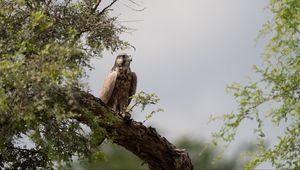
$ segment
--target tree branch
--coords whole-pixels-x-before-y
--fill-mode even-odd
[[[100,16],[101,15],[112,6],[119,0],[113,0],[110,4],[103,9],[101,9],[103,10],[99,12],[101,13],[97,14]]]
[[[124,147],[136,155],[147,164],[151,170],[192,170],[193,166],[187,152],[184,150],[178,149],[165,138],[159,135],[154,128],[150,127],[146,127],[141,123],[126,119],[119,116],[105,105],[101,100],[86,92],[82,92],[78,99],[82,107],[87,109],[96,115],[105,116],[107,112],[111,112],[115,114],[121,121],[113,125],[100,125],[107,130],[109,138],[115,143],[119,145]],[[77,118],[77,120],[87,124],[87,120],[82,116]]]

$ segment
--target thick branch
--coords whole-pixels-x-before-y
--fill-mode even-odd
[[[116,124],[112,125],[108,125],[104,127],[109,132],[108,137],[112,139],[114,143],[124,147],[136,155],[146,163],[147,163],[151,170],[192,170],[193,166],[187,152],[183,150],[178,149],[165,138],[159,135],[154,128],[150,127],[146,127],[141,123],[119,117],[121,121]],[[88,93],[83,92],[79,99],[82,107],[86,108],[97,115],[101,116],[105,116],[108,111],[113,112],[107,108],[101,100]],[[88,121],[81,117],[78,120],[85,123]]]

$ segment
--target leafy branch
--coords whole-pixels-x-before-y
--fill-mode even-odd
[[[159,101],[160,100],[158,96],[154,93],[148,93],[150,94],[143,92],[145,91],[141,91],[130,97],[132,100],[134,104],[130,106],[128,106],[127,110],[128,112],[132,112],[134,108],[139,106],[141,110],[139,111],[143,112],[145,110],[146,106],[153,105],[157,104]],[[161,108],[157,108],[156,110],[152,110],[146,117],[146,118],[143,122],[143,123],[150,119],[155,113],[161,112],[165,111]]]

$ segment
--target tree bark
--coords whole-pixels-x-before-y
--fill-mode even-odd
[[[100,116],[104,116],[110,112],[112,113],[120,119],[117,124],[109,125],[101,124],[100,126],[106,129],[108,133],[108,137],[115,143],[119,145],[124,147],[136,155],[147,164],[151,170],[192,170],[193,166],[187,152],[184,150],[178,149],[165,138],[159,135],[154,128],[150,127],[146,127],[141,123],[128,118],[124,118],[120,116],[109,108],[98,98],[86,92],[82,92],[82,95],[80,95],[79,99],[81,106],[87,109],[93,113]],[[85,124],[87,120],[82,116],[77,119]]]

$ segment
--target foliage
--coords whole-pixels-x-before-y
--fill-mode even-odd
[[[126,149],[114,144],[109,143],[105,144],[104,143],[101,145],[101,149],[105,154],[105,158],[101,160],[93,162],[85,162],[81,161],[81,163],[75,163],[69,168],[72,169],[84,169],[88,170],[97,169],[112,169],[119,170],[123,169],[130,170],[128,169],[137,170],[145,170],[149,169],[147,165],[142,162],[139,158],[132,153],[127,150]]]
[[[160,100],[158,96],[154,93],[146,93],[143,91],[139,91],[141,92],[138,92],[134,95],[130,97],[132,99],[132,103],[134,103],[130,106],[128,106],[128,112],[132,112],[134,107],[135,107],[139,106],[141,110],[140,110],[141,112],[145,111],[146,107],[146,106],[153,105],[157,104],[159,101]],[[165,111],[161,108],[157,108],[156,110],[153,110],[148,114],[143,122],[144,123],[152,117],[155,113],[161,112]]]
[[[220,169],[232,170],[236,169],[240,167],[242,162],[238,159],[239,155],[234,155],[228,159],[216,162],[214,162],[214,158],[217,154],[216,150],[212,148],[206,148],[205,144],[198,141],[187,138],[182,137],[176,142],[176,146],[180,148],[186,148],[192,160],[195,169]],[[101,160],[98,162],[92,164],[86,163],[88,164],[73,164],[71,168],[77,169],[75,167],[82,169],[90,170],[91,169],[117,169],[121,170],[122,169],[143,170],[150,169],[145,165],[144,165],[142,161],[134,155],[125,149],[109,143],[101,146],[103,151],[106,157],[105,160]],[[199,154],[202,150],[203,152]]]
[[[239,159],[239,155],[238,154],[234,154],[232,155],[228,158],[221,160],[214,160],[217,155],[219,151],[214,147],[208,147],[207,144],[187,138],[182,138],[177,142],[177,146],[180,148],[186,148],[192,160],[194,167],[194,169],[208,169],[206,170],[214,169],[219,170],[217,169],[232,170],[238,169],[242,166],[243,160]],[[248,147],[248,145],[243,145],[243,147]],[[246,148],[241,148],[244,149]]]
[[[259,37],[270,37],[269,42],[266,47],[263,57],[264,61],[262,66],[254,66],[254,70],[261,76],[261,80],[244,85],[237,83],[231,85],[227,88],[234,96],[239,105],[237,114],[231,113],[223,116],[224,124],[220,130],[214,134],[215,139],[221,139],[228,143],[233,141],[237,130],[240,125],[248,119],[256,122],[257,128],[253,130],[257,135],[259,152],[254,154],[253,159],[247,164],[246,169],[252,169],[264,162],[269,162],[278,169],[296,169],[300,167],[300,47],[300,0],[270,0],[268,8],[274,15],[271,21],[267,22],[260,32]],[[285,127],[285,134],[278,137],[278,144],[269,148],[265,146],[265,134],[263,128],[266,121],[270,121],[275,126]]]
[[[107,11],[96,10],[95,0],[80,0],[76,1],[68,0],[61,1],[53,0],[0,0],[0,120],[0,168],[22,169],[42,167],[47,168],[52,168],[56,165],[67,164],[72,160],[72,156],[85,157],[89,156],[90,152],[87,145],[90,139],[83,131],[81,123],[71,118],[80,113],[90,116],[91,125],[100,119],[81,108],[76,100],[77,93],[85,86],[79,81],[86,77],[86,70],[91,67],[89,63],[91,58],[99,56],[104,49],[114,51],[118,49],[128,47],[127,43],[119,39],[119,34],[127,29],[119,26],[115,17],[110,17]],[[23,146],[28,144],[28,138],[31,142],[30,146]],[[99,128],[97,134],[102,135]],[[75,110],[81,110],[78,114]]]

